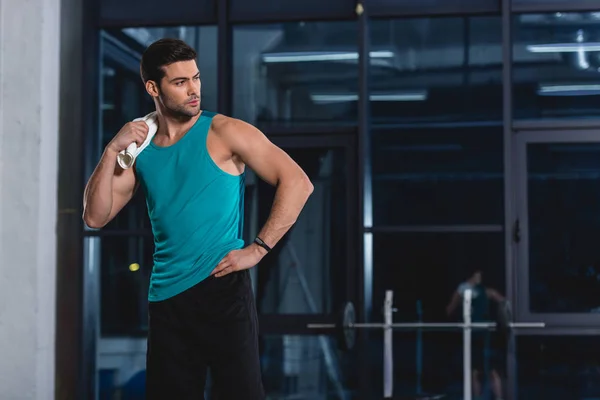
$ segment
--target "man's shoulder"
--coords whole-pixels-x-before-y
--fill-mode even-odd
[[[253,128],[253,126],[246,122],[239,119],[228,116],[221,114],[215,114],[212,120],[212,124],[211,128],[218,134],[225,134],[240,130],[249,129]]]
[[[242,120],[220,114],[217,114],[213,119],[211,129],[220,139],[230,145],[235,146],[252,139],[258,130],[252,125]]]

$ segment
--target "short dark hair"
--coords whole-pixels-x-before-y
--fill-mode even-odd
[[[144,52],[141,59],[140,68],[141,77],[144,83],[150,80],[160,83],[165,74],[163,67],[176,62],[195,60],[197,56],[197,52],[183,41],[178,39],[164,38],[156,41],[149,46]]]

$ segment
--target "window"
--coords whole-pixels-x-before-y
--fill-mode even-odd
[[[304,123],[336,125],[357,124],[358,49],[358,32],[356,22],[292,22],[280,24],[235,27],[233,35],[234,43],[233,56],[234,74],[233,113],[235,117],[260,126],[275,123],[282,124],[293,123],[294,127]],[[383,57],[377,61],[387,62],[388,53],[381,53]]]
[[[404,399],[435,399],[440,398],[463,399],[463,344],[461,332],[436,331],[420,331],[416,330],[411,332],[403,331],[393,331],[393,398]],[[378,382],[383,382],[382,343],[382,334],[372,335],[369,344],[369,351],[372,355],[373,365],[368,368],[359,368],[361,372],[369,375],[369,381],[374,383],[369,390],[370,398],[382,398],[382,385]]]
[[[98,3],[100,24],[104,27],[109,26],[144,25],[155,25],[159,24],[166,25],[185,24],[216,23],[217,17],[217,0],[170,0],[167,7],[164,2],[157,0],[130,0],[126,1],[114,0],[103,0]]]
[[[287,314],[332,314],[337,312],[340,304],[348,299],[349,274],[353,263],[349,256],[348,213],[349,174],[347,168],[350,163],[348,151],[343,147],[307,147],[295,148],[283,146],[284,150],[304,169],[314,185],[314,190],[298,219],[294,225],[268,256],[263,259],[256,270],[256,286],[257,308],[260,314],[282,315]],[[259,180],[255,187],[257,192],[255,214],[257,231],[263,226],[271,212],[275,188]]]
[[[371,0],[369,3],[369,15],[385,17],[412,14],[425,15],[438,14],[438,15],[478,13],[494,13],[498,14],[500,11],[500,6],[498,2],[493,0],[429,0],[425,1],[419,0]]]
[[[600,147],[597,142],[577,143],[554,142],[549,138],[548,143],[528,143],[526,148],[527,162],[526,180],[527,188],[528,237],[529,294],[531,313],[597,313],[600,309],[597,293],[600,288],[600,268],[597,239],[600,234],[599,203],[598,183],[600,167]]]
[[[373,238],[373,261],[374,269],[373,308],[379,310],[383,302],[386,290],[394,290],[395,307],[399,310],[394,316],[394,320],[414,322],[419,319],[429,322],[447,321],[446,308],[453,293],[459,285],[467,279],[469,271],[475,268],[481,268],[484,286],[491,287],[503,293],[505,288],[504,267],[504,235],[500,233],[374,233]],[[461,315],[458,311],[451,318],[457,321]]]
[[[374,226],[425,225],[470,225],[503,224],[504,212],[503,149],[501,127],[416,128],[387,128],[375,126],[372,132],[372,174]]]
[[[514,67],[513,80],[513,97],[514,117],[520,119],[554,119],[595,118],[600,114],[600,87],[598,83],[599,65],[597,35],[600,28],[600,18],[597,12],[574,13],[568,12],[554,12],[546,14],[523,14],[515,16],[513,22],[513,63]]]
[[[266,395],[278,398],[354,398],[358,393],[358,385],[360,381],[360,374],[364,372],[361,368],[356,368],[356,353],[342,352],[337,349],[335,340],[330,336],[320,336],[270,335],[262,338],[261,357],[263,379]]]
[[[397,124],[458,122],[467,121],[500,121],[502,117],[502,70],[501,21],[499,17],[455,17],[451,18],[433,18],[378,20],[372,21],[371,36],[370,92],[372,123],[376,126],[385,126]]]
[[[244,0],[230,0],[230,17],[233,22],[272,21],[297,20],[301,19],[306,20],[314,20],[315,18],[332,19],[352,18],[354,16],[355,2],[352,0],[331,0],[324,2],[317,0],[289,0],[285,1],[275,0],[255,0],[251,2]]]
[[[499,230],[504,219],[503,202],[502,77],[501,27],[499,17],[446,17],[372,21],[372,33],[370,77],[372,195],[373,199],[373,225],[387,227],[425,225],[495,225],[482,230]],[[376,59],[373,54],[389,52],[389,58]]]
[[[100,272],[101,291],[101,336],[145,336],[147,329],[147,301],[149,280],[153,265],[154,242],[151,235],[140,235],[138,236],[110,236],[86,239],[98,241],[99,253],[93,253]]]
[[[517,340],[518,397],[525,399],[545,399],[549,400],[576,399],[592,399],[600,397],[600,353],[597,346],[598,336],[520,336]]]

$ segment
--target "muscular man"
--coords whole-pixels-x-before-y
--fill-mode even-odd
[[[102,228],[128,203],[139,185],[144,191],[155,241],[154,263],[149,288],[149,326],[147,354],[147,399],[202,399],[208,367],[219,399],[264,400],[257,342],[257,317],[248,270],[257,264],[294,224],[314,188],[304,171],[283,151],[270,142],[258,129],[244,122],[200,109],[200,75],[196,62],[196,52],[182,41],[163,38],[149,46],[141,58],[141,75],[146,91],[154,99],[159,128],[151,142],[135,161],[134,168],[123,170],[116,164],[117,154],[134,141],[140,146],[149,132],[145,122],[128,122],[107,146],[86,187],[84,198],[84,222],[92,228]],[[252,244],[246,245],[242,238],[244,175],[246,166],[277,189],[269,217]]]
[[[467,288],[472,290],[472,304],[471,316],[472,322],[490,322],[490,314],[489,301],[503,302],[504,298],[497,290],[484,286],[482,282],[482,271],[477,268],[469,272],[467,280],[459,285],[458,289],[454,292],[446,311],[448,316],[452,315],[457,306],[462,305],[462,295]],[[490,349],[490,336],[489,331],[476,330],[472,332],[472,364],[473,372],[472,377],[473,389],[473,393],[478,399],[481,394],[481,385],[480,381],[484,370],[486,360],[494,361],[495,357],[487,357],[485,353],[492,353]],[[502,381],[496,363],[491,362],[490,369],[490,376],[492,383],[492,389],[496,400],[502,400]]]

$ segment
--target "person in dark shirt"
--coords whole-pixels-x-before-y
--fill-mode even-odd
[[[477,268],[469,271],[467,280],[461,283],[453,294],[450,302],[445,311],[449,317],[453,314],[457,307],[461,305],[463,301],[462,297],[466,289],[472,289],[471,314],[472,322],[493,322],[490,314],[490,302],[502,303],[506,300],[498,291],[483,284],[483,275],[481,270]],[[486,357],[487,350],[490,350],[490,331],[486,330],[472,330],[472,369],[473,395],[477,397],[481,396],[481,387],[482,373],[485,367],[485,362],[489,360],[490,377],[492,385],[492,389],[496,400],[502,400],[502,381],[498,371],[499,367],[494,360],[495,357]]]

